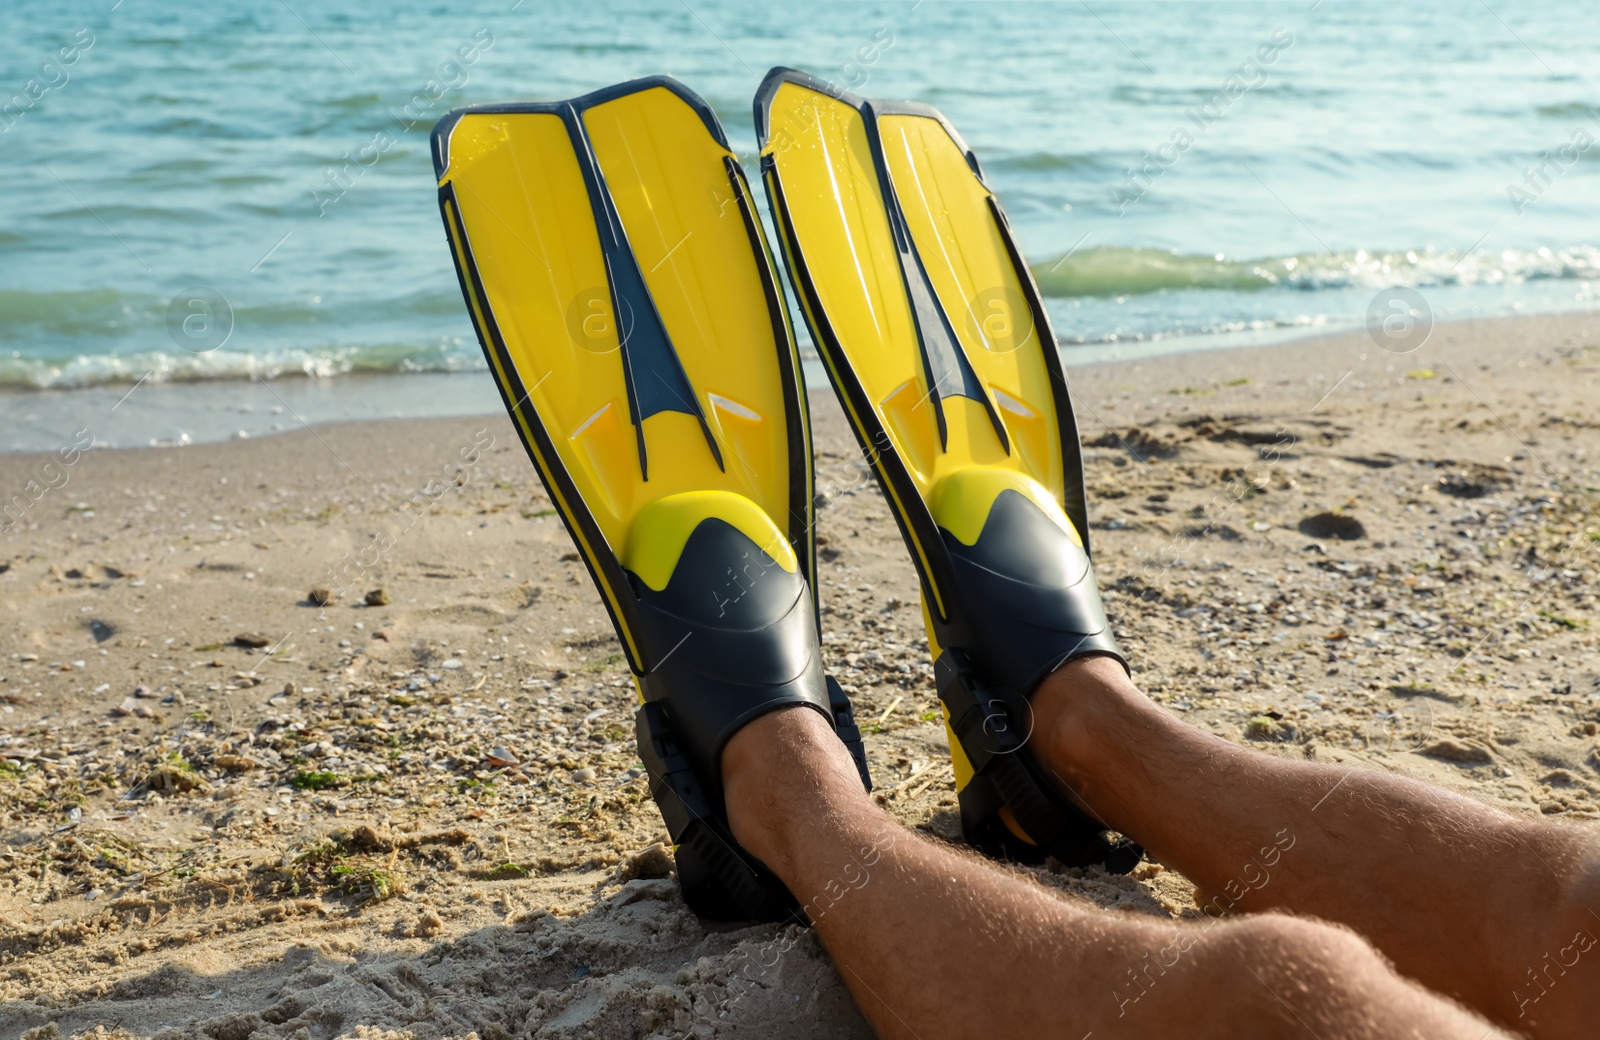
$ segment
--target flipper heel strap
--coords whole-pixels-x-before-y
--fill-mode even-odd
[[[1042,768],[1027,747],[1031,734],[1031,710],[1014,694],[985,688],[975,679],[964,651],[954,648],[944,650],[934,664],[937,692],[947,711],[950,728],[974,774],[959,796],[964,833],[969,842],[990,855],[1028,861],[1048,852],[1067,865],[1102,864],[1111,873],[1126,873],[1139,863],[1143,849],[1125,839],[1109,840],[1103,825],[1086,815],[1074,804],[1057,779],[1042,774]],[[1009,813],[1016,826],[1009,827],[1004,814]]]
[[[740,847],[707,796],[707,792],[677,742],[661,703],[643,703],[635,716],[639,754],[648,776],[649,788],[676,848],[675,862],[685,902],[701,916],[716,920],[780,920],[797,912],[796,903],[775,876]]]
[[[759,716],[782,707],[803,706],[822,713],[851,750],[866,783],[860,740],[845,696],[823,672],[810,589],[782,550],[768,551],[781,542],[775,529],[766,532],[736,508],[724,508],[696,522],[673,562],[667,582],[659,589],[629,568],[641,620],[639,630],[648,657],[657,664],[639,679],[643,702],[635,718],[638,747],[655,798],[677,850],[678,873],[686,902],[702,917],[729,920],[797,918],[797,904],[778,879],[737,844],[728,828],[720,771],[721,753],[734,733]],[[670,506],[640,515],[645,523],[659,523]],[[648,548],[661,552],[658,527]],[[709,498],[701,506],[730,506]],[[652,570],[641,560],[638,571]]]
[[[855,721],[851,702],[839,683],[829,674],[827,681],[829,700],[833,713],[836,734],[849,750],[865,789],[870,793],[872,786],[862,736]]]
[[[1134,844],[1108,839],[1104,826],[1078,809],[1062,781],[1049,774],[1028,746],[1033,727],[1028,695],[1052,671],[1068,661],[1092,654],[1108,655],[1127,665],[1110,631],[1087,554],[1059,506],[1027,477],[1002,471],[970,470],[954,474],[932,495],[935,516],[950,559],[953,578],[947,622],[930,619],[942,651],[935,663],[938,692],[947,710],[951,732],[971,766],[973,779],[960,793],[964,831],[970,841],[992,854],[1027,860],[1048,852],[1069,865],[1100,863],[1117,873],[1131,870],[1143,852]]]

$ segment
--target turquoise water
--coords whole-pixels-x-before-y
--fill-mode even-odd
[[[749,97],[768,66],[790,63],[867,94],[913,97],[941,106],[979,153],[1036,268],[1069,362],[1144,343],[1180,350],[1359,324],[1378,288],[1418,286],[1438,318],[1593,307],[1600,253],[1596,216],[1600,70],[1592,57],[1600,16],[1591,3],[1114,4],[851,3],[762,6],[718,0],[677,3],[368,3],[9,0],[0,14],[0,149],[10,181],[0,239],[0,362],[1,412],[37,418],[73,391],[97,388],[115,400],[134,384],[203,382],[226,394],[242,380],[309,376],[358,391],[360,373],[432,373],[482,369],[437,218],[426,135],[437,116],[463,103],[568,97],[627,77],[671,72],[712,102],[741,153],[754,148]],[[224,324],[227,341],[211,351],[184,350]],[[29,439],[0,429],[0,447]]]

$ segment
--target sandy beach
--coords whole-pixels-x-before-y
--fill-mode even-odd
[[[74,1036],[245,1038],[869,1036],[815,937],[797,927],[704,925],[683,908],[633,745],[633,687],[598,597],[504,416],[326,425],[227,444],[101,451],[75,440],[48,454],[1,456],[0,548],[0,1038]],[[1387,353],[1361,332],[1284,345],[1070,369],[1085,447],[1096,566],[1114,624],[1143,690],[1194,724],[1268,752],[1415,775],[1516,812],[1593,828],[1600,817],[1600,634],[1595,625],[1600,539],[1600,314],[1443,324],[1412,354]],[[880,802],[905,826],[956,839],[955,797],[910,564],[828,389],[813,387],[825,644],[831,669],[854,695]],[[1122,912],[1196,918],[1192,884],[1149,862],[1125,878],[1050,864],[1028,871],[1044,886]]]

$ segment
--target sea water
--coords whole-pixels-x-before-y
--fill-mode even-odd
[[[91,418],[100,444],[173,443],[261,433],[329,419],[492,411],[499,407],[460,297],[438,214],[427,136],[437,118],[461,104],[564,98],[631,77],[670,72],[709,100],[754,176],[751,94],[769,66],[792,65],[862,94],[920,99],[942,108],[979,156],[1045,292],[1066,362],[1279,339],[1362,325],[1377,293],[1395,285],[1418,289],[1433,320],[1592,308],[1600,266],[1599,183],[1600,67],[1592,60],[1600,13],[1591,3],[1068,3],[899,2],[762,5],[721,0],[662,3],[389,2],[216,4],[197,0],[9,0],[0,11],[0,146],[8,181],[0,230],[0,449],[55,447]]]

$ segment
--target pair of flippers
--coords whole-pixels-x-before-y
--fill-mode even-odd
[[[823,668],[816,583],[814,486],[806,392],[782,284],[745,175],[709,105],[675,80],[659,77],[626,83],[565,102],[471,107],[449,114],[432,133],[441,210],[468,309],[510,414],[607,607],[639,687],[638,750],[673,841],[685,900],[712,918],[782,918],[798,912],[783,884],[738,846],[726,825],[718,762],[728,739],[751,719],[782,706],[805,705],[828,719],[871,789],[865,754],[847,696]],[[773,69],[755,99],[762,173],[790,280],[823,362],[917,565],[967,839],[993,854],[1131,869],[1139,849],[1111,841],[1029,751],[1029,692],[1058,664],[1089,653],[1120,654],[1106,624],[1089,561],[1081,463],[1070,400],[1040,296],[975,157],[939,113],[924,106],[862,100],[794,70]]]

